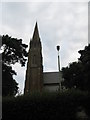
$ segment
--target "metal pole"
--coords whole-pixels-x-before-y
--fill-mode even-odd
[[[58,64],[59,76],[59,91],[61,91],[61,80],[60,67],[60,58],[59,54],[60,46],[57,46],[58,54]]]

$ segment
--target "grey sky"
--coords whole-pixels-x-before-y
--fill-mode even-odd
[[[78,50],[83,49],[87,45],[88,41],[88,3],[86,2],[52,2],[25,2],[14,2],[12,3],[8,2],[6,3],[2,3],[2,19],[1,18],[0,21],[0,25],[2,29],[0,29],[0,34],[3,35],[7,34],[13,37],[23,39],[23,42],[29,45],[30,39],[32,36],[36,20],[37,20],[39,29],[39,31],[42,43],[43,55],[43,63],[44,71],[56,71],[58,70],[57,63],[57,56],[56,45],[60,44],[61,48],[60,53],[61,63],[61,67],[63,67],[67,66],[70,62],[77,61],[77,58],[79,58]],[[15,77],[19,83],[20,89],[22,89],[22,91],[24,87],[25,73],[26,67],[22,68],[21,68],[19,64],[16,64],[14,68],[17,72],[17,77]],[[1,25],[1,20],[2,20],[2,24]]]

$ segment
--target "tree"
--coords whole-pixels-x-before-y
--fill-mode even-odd
[[[79,52],[81,55],[79,59],[79,61],[81,61],[83,68],[82,75],[83,73],[83,80],[85,84],[83,85],[87,87],[86,88],[89,92],[90,90],[90,79],[89,81],[90,75],[90,44],[87,46],[86,46],[84,50],[80,50]]]
[[[18,86],[17,82],[13,79],[13,75],[16,75],[16,73],[14,70],[13,71],[11,66],[8,66],[4,64],[2,66],[2,79],[3,77],[2,82],[2,95],[4,96],[11,95],[9,96],[13,95],[12,96],[16,95],[16,94],[18,91]]]
[[[2,56],[2,60],[0,60],[0,61],[2,64],[2,95],[5,96],[10,95],[14,95],[16,94],[18,90],[18,86],[17,82],[13,79],[13,75],[16,75],[16,73],[13,69],[12,71],[12,64],[16,64],[14,63],[18,62],[22,65],[20,66],[25,66],[25,65],[27,54],[26,48],[28,47],[27,45],[22,43],[22,39],[13,38],[8,36],[9,35],[2,35],[4,36],[0,36],[0,41],[2,38],[2,45],[0,47],[1,50],[0,55]]]
[[[62,68],[63,75],[64,81],[62,84],[68,88],[75,88],[83,90],[87,90],[90,91],[90,82],[88,78],[90,77],[90,45],[89,45],[87,46],[86,46],[84,50],[77,51],[81,54],[81,55],[79,59],[78,58],[78,62],[74,62],[70,64],[69,65],[68,67],[64,68]]]

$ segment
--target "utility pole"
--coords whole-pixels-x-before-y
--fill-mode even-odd
[[[60,67],[60,58],[59,54],[60,46],[58,44],[57,48],[58,54],[58,64],[59,76],[59,91],[61,91],[61,80]]]

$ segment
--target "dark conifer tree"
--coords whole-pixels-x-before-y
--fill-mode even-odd
[[[28,47],[27,45],[22,43],[22,39],[13,38],[7,35],[2,35],[4,36],[0,36],[0,40],[2,40],[2,45],[0,47],[0,52],[1,50],[0,54],[2,57],[2,59],[0,61],[2,64],[2,95],[4,96],[11,95],[15,95],[18,91],[18,83],[13,79],[13,75],[17,75],[16,74],[15,70],[12,69],[12,65],[13,65],[18,62],[22,65],[20,66],[25,66],[25,65],[27,54],[26,48]]]

